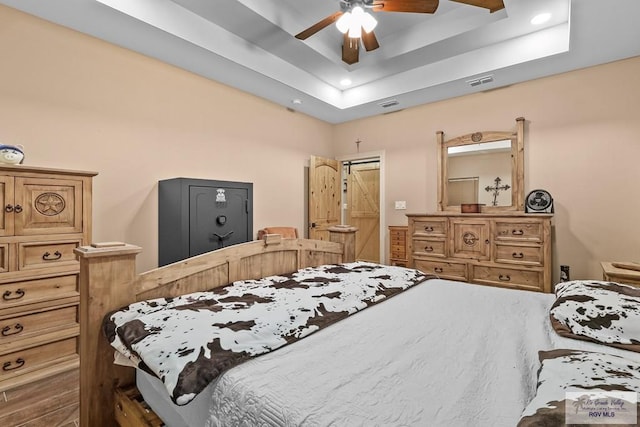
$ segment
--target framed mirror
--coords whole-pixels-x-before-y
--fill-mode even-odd
[[[516,119],[516,131],[492,131],[476,132],[445,141],[443,131],[437,132],[438,158],[438,210],[460,212],[462,204],[479,204],[482,212],[507,211],[524,211],[524,118],[520,117]]]

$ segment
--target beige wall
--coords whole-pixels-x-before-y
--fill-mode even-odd
[[[525,192],[538,188],[547,189],[555,199],[554,230],[554,278],[559,278],[559,264],[571,265],[571,278],[600,278],[602,273],[598,263],[602,260],[640,260],[640,138],[640,56],[631,59],[519,84],[497,90],[462,97],[338,125],[334,134],[335,153],[340,156],[355,152],[354,140],[361,139],[360,151],[386,150],[386,216],[388,225],[406,225],[405,212],[421,213],[436,210],[437,182],[436,131],[443,130],[446,139],[483,130],[515,130],[515,117],[525,116]],[[407,211],[394,210],[394,200],[407,200]]]
[[[139,271],[157,265],[157,181],[178,176],[254,183],[254,230],[269,225],[293,225],[303,231],[304,169],[310,153],[331,156],[332,125],[301,114],[289,112],[285,108],[149,58],[41,20],[0,5],[0,143],[25,145],[26,164],[100,172],[94,182],[94,241],[121,240],[142,246],[144,251],[139,258]]]
[[[526,117],[525,189],[546,188],[555,197],[554,238],[555,277],[560,263],[572,265],[572,278],[600,277],[599,260],[640,260],[640,233],[636,219],[640,210],[640,169],[636,164],[640,156],[640,57],[481,93],[333,126],[140,55],[0,6],[0,142],[26,145],[26,162],[31,165],[99,171],[95,181],[94,240],[124,240],[144,247],[138,269],[149,269],[157,263],[157,180],[179,176],[254,182],[254,227],[291,224],[302,229],[304,222],[304,168],[310,154],[333,157],[356,154],[355,139],[361,139],[360,152],[385,150],[386,225],[406,224],[405,213],[436,210],[436,130],[443,130],[447,138],[481,130],[515,130],[515,117]],[[408,211],[393,210],[394,200],[407,200]]]

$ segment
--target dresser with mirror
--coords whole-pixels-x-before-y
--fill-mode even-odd
[[[524,213],[524,134],[525,118],[516,118],[516,131],[480,131],[445,140],[444,132],[437,132],[436,137],[438,148],[438,212],[408,214],[409,266],[442,278],[486,285],[551,293],[552,272],[551,251],[551,215],[543,213],[530,214]],[[476,205],[478,212],[465,213],[461,206]]]

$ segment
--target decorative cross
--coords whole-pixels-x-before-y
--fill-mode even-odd
[[[495,184],[493,187],[491,186],[484,187],[487,192],[493,191],[493,197],[492,206],[497,206],[497,197],[499,193],[500,190],[508,190],[510,187],[511,189],[510,185],[505,184],[505,185],[500,186],[501,179],[502,178],[498,177],[494,180]]]

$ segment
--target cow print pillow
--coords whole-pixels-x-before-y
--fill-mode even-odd
[[[539,352],[541,365],[538,375],[538,384],[536,394],[524,410],[517,427],[529,427],[562,426],[567,425],[566,417],[567,405],[570,414],[576,415],[579,402],[568,398],[566,392],[577,392],[588,396],[594,393],[636,392],[640,391],[640,363],[621,357],[603,353],[560,349]],[[627,415],[633,417],[633,409],[637,418],[640,414],[637,401],[628,400],[621,404],[625,411],[630,411]],[[603,413],[602,423],[609,424],[604,419]],[[640,417],[637,422],[640,426]],[[622,415],[618,412],[618,418]]]
[[[551,323],[555,331],[562,336],[595,342],[636,352],[640,352],[640,289],[630,286],[611,282],[599,281],[572,281],[561,283],[556,286],[556,300],[550,310]]]

